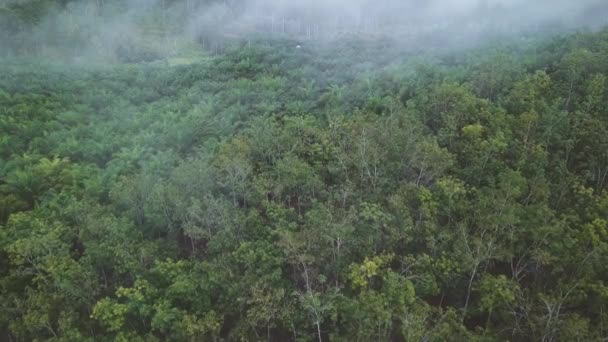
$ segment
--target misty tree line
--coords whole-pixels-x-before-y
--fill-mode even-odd
[[[608,336],[608,191],[608,83],[608,31],[561,36],[547,41],[503,42],[466,52],[406,56],[393,45],[356,39],[340,41],[329,47],[309,45],[296,50],[292,40],[267,40],[174,68],[158,64],[78,65],[7,59],[0,64],[0,334],[4,340],[97,341],[387,341],[604,341]]]
[[[399,43],[414,49],[420,46],[440,46],[460,47],[473,45],[482,37],[499,34],[516,34],[523,30],[532,31],[560,30],[560,23],[549,25],[542,17],[516,21],[512,12],[504,12],[505,18],[495,15],[493,7],[480,7],[468,14],[457,15],[430,9],[436,2],[389,2],[381,4],[363,1],[331,1],[295,2],[275,0],[258,1],[246,0],[89,0],[82,1],[65,0],[5,0],[0,6],[0,41],[4,56],[33,56],[91,61],[148,62],[172,57],[195,56],[205,53],[220,53],[247,39],[249,45],[256,42],[256,38],[273,36],[304,41],[346,39],[353,35],[374,39],[383,36],[398,37]],[[584,23],[591,24],[599,21],[590,19]],[[595,12],[602,13],[601,8]]]
[[[125,56],[129,60],[151,60],[176,53],[179,44],[180,54],[188,43],[198,43],[205,50],[218,53],[236,40],[258,34],[277,34],[299,39],[329,38],[348,33],[380,33],[380,17],[351,17],[337,12],[329,14],[320,10],[311,10],[302,5],[296,8],[280,10],[269,4],[258,4],[248,1],[209,0],[205,1],[181,0],[129,0],[99,0],[83,1],[29,0],[25,1],[9,1],[0,8],[0,40],[6,47],[5,53],[37,55],[51,54],[86,55],[83,51],[108,56]]]

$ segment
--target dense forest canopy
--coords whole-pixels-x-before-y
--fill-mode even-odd
[[[10,0],[0,4],[0,242],[0,341],[606,341],[608,330],[608,29],[602,27],[603,2],[555,2],[556,12],[542,14],[542,1],[516,16],[524,1],[443,1],[421,1],[391,2],[368,11],[370,2],[313,1],[302,10],[303,2],[158,0],[100,0],[92,1]],[[506,22],[519,17],[520,26],[479,33],[483,25],[469,19],[474,13],[495,13],[499,7]],[[404,6],[420,10],[418,20],[450,16],[452,24],[407,31],[408,20],[397,20]],[[455,23],[469,23],[468,28],[449,33]],[[557,13],[569,13],[565,21]]]

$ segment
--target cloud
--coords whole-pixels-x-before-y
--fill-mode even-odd
[[[24,51],[51,51],[74,55],[118,58],[126,56],[133,59],[152,59],[164,55],[179,54],[181,45],[189,43],[203,44],[210,50],[227,39],[239,39],[254,35],[281,35],[297,39],[332,40],[347,34],[389,35],[396,41],[431,35],[440,36],[447,40],[472,41],[491,31],[517,33],[528,30],[539,30],[548,25],[556,25],[565,29],[584,27],[597,27],[608,24],[608,1],[602,0],[350,0],[226,0],[208,1],[186,0],[86,0],[69,2],[67,6],[50,8],[35,27],[15,33],[0,24],[0,44],[16,51],[22,45],[28,44],[37,48],[20,49]],[[18,2],[12,1],[6,8]]]

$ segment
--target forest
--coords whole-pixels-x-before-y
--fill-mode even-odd
[[[91,63],[82,61],[86,34],[76,30],[71,39],[43,45],[35,33],[51,0],[36,0],[0,6],[0,40],[6,48],[0,59],[0,341],[558,341],[607,341],[608,327],[608,28],[539,32],[485,40],[460,49],[398,44],[396,38],[375,33],[345,34],[334,40],[315,39],[306,29],[297,34],[237,36],[216,35],[211,46],[198,35],[193,42],[177,41],[170,52],[140,39],[131,45],[90,47],[83,56],[103,56]],[[165,34],[152,30],[145,37]]]

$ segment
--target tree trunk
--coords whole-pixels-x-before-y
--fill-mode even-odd
[[[318,341],[321,342],[322,342],[321,332],[320,327],[320,323],[318,319],[316,322],[316,324],[318,337]]]
[[[471,276],[469,280],[467,291],[467,295],[465,300],[465,304],[463,310],[463,314],[462,319],[464,322],[468,308],[472,286],[472,283],[476,274],[479,264],[477,264],[474,268]]]

